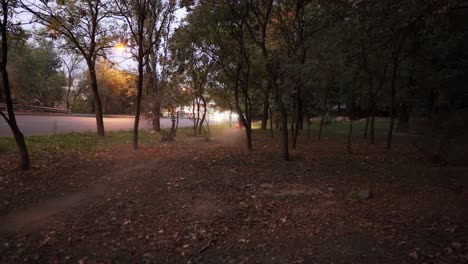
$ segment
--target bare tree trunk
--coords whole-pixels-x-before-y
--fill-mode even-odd
[[[200,103],[198,98],[196,102],[197,106],[197,116],[195,124],[194,131],[195,135],[197,135],[199,125],[200,121]]]
[[[407,103],[403,103],[400,108],[399,115],[399,120],[397,128],[397,131],[402,132],[408,132],[409,128],[409,121],[411,113],[411,105],[410,107]]]
[[[275,124],[276,130],[281,130],[280,123],[280,117],[278,117],[278,111],[277,114],[275,116]]]
[[[392,145],[392,141],[393,133],[394,123],[396,108],[395,102],[396,100],[396,78],[398,70],[399,58],[398,53],[397,55],[394,51],[392,55],[393,57],[393,72],[392,76],[391,93],[391,110],[390,123],[388,132],[387,145],[387,149],[390,150]]]
[[[206,115],[207,111],[207,107],[205,98],[201,97],[203,98],[201,99],[203,103],[203,112],[202,117],[200,123],[199,121],[198,133],[201,135],[203,123],[205,122]]]
[[[90,83],[93,96],[93,106],[96,117],[97,129],[97,135],[102,138],[106,137],[105,136],[103,117],[102,105],[98,90],[97,78],[96,73],[94,60],[90,59],[87,59],[88,66],[89,70],[90,79]]]
[[[290,128],[291,134],[291,143],[293,150],[295,146],[293,146],[294,136],[295,127],[296,119],[296,107],[297,99],[295,96],[293,99],[292,111],[292,115]]]
[[[2,9],[2,13],[3,17],[0,23],[0,27],[2,40],[2,46],[1,52],[2,56],[0,66],[1,75],[2,79],[3,91],[7,107],[8,119],[0,110],[0,113],[3,117],[10,127],[13,134],[20,153],[20,168],[24,170],[30,169],[30,160],[29,155],[25,141],[22,133],[17,124],[16,119],[13,108],[13,105],[10,88],[9,78],[7,70],[8,42],[7,44],[8,32],[7,33],[9,9],[8,2],[9,1],[1,0]]]
[[[353,127],[354,111],[354,89],[352,89],[351,94],[350,107],[349,111],[350,111],[348,116],[350,120],[349,130],[348,134],[347,145],[347,150],[348,154],[351,154],[352,152],[352,148],[351,143]]]
[[[143,49],[142,45],[143,41],[143,33],[141,32],[140,40],[140,44],[138,58],[138,79],[137,88],[136,109],[135,118],[134,122],[133,141],[133,147],[135,150],[138,149],[138,140],[139,126],[141,107],[141,101],[143,86]]]
[[[197,126],[196,122],[195,113],[195,99],[193,99],[192,104],[192,110],[193,126],[193,130],[195,131],[197,130],[195,130]],[[196,135],[196,132],[195,133]]]
[[[70,95],[72,83],[73,82],[72,77],[70,72],[68,75],[68,84],[66,96],[66,106],[67,110],[70,110]]]
[[[176,125],[176,118],[174,114],[174,109],[171,109],[170,114],[171,112],[171,123],[170,136],[171,138],[175,137]]]
[[[153,96],[152,113],[152,125],[153,129],[157,132],[161,132],[160,115],[161,117],[161,101],[160,97],[158,93],[154,92]]]
[[[269,105],[270,94],[272,83],[271,85],[271,80],[268,80],[266,85],[264,93],[263,112],[261,123],[261,128],[262,130],[266,130],[267,128],[267,123],[269,115],[269,110],[270,106]]]
[[[323,129],[325,114],[325,109],[322,113],[320,125],[318,136],[318,141],[321,141],[322,129]]]
[[[368,99],[367,107],[367,111],[366,122],[364,132],[364,138],[367,138],[368,131],[371,113],[372,111],[373,93],[371,84],[369,84]]]
[[[179,124],[179,111],[177,111],[176,120],[176,125],[174,133],[174,138],[176,136]]]
[[[271,105],[269,108],[269,115],[270,129],[270,133],[272,138],[274,137],[273,126],[273,115]]]
[[[282,156],[283,160],[288,161],[289,159],[289,152],[288,139],[288,135],[287,122],[288,124],[287,117],[287,112],[285,107],[282,102],[279,103],[280,107],[281,115],[282,137]]]
[[[298,87],[296,99],[296,108],[295,113],[294,113],[296,117],[295,118],[293,136],[292,145],[292,149],[295,149],[297,144],[297,139],[299,134],[299,130],[301,129],[301,91],[300,87]]]
[[[375,102],[374,100],[372,107],[370,123],[370,144],[375,144],[375,115],[376,107]]]

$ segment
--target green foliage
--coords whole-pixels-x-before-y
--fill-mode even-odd
[[[25,138],[27,144],[33,155],[50,151],[82,150],[86,150],[98,148],[105,148],[106,146],[118,144],[127,144],[132,142],[132,132],[128,131],[121,131],[117,132],[109,132],[104,141],[92,133],[77,133],[61,134],[38,136],[31,136]],[[160,134],[151,133],[146,131],[141,131],[139,136],[141,145],[149,144],[153,145],[158,144],[160,140]],[[14,138],[0,137],[0,153],[12,153],[16,152]]]
[[[51,44],[46,42],[40,42],[36,45],[30,44],[26,42],[15,42],[9,49],[10,55],[10,62],[8,66],[13,93],[15,102],[21,104],[54,107],[61,103],[64,99],[66,80],[64,73],[61,70],[61,61],[59,56]]]
[[[131,114],[134,110],[134,104],[136,93],[136,75],[127,71],[116,69],[114,65],[103,61],[97,63],[96,69],[98,86],[103,108],[103,112],[106,114]],[[73,112],[88,113],[92,112],[92,99],[90,88],[89,74],[85,75],[78,85],[78,89],[82,92],[80,97],[74,102]]]

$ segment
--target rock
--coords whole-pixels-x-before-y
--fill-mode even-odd
[[[264,188],[273,188],[274,186],[272,184],[264,183],[259,185],[261,186],[259,187]]]
[[[373,197],[373,195],[368,188],[364,190],[357,191],[353,191],[349,194],[349,198],[351,199],[358,200],[367,200]]]
[[[414,251],[414,252],[409,253],[409,256],[414,259],[417,260],[418,260],[418,253]]]
[[[444,247],[444,253],[448,255],[452,254],[453,252],[453,251],[450,247],[446,247],[445,249]]]
[[[452,247],[456,249],[461,249],[462,248],[462,244],[458,242],[455,242],[451,243]]]

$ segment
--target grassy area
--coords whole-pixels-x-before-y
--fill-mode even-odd
[[[62,150],[83,150],[99,148],[115,144],[132,144],[133,136],[133,131],[117,131],[115,132],[106,132],[106,136],[105,140],[98,138],[95,133],[88,132],[84,133],[77,133],[59,134],[35,136],[30,136],[25,138],[27,146],[31,153],[34,153],[39,151]],[[152,133],[148,131],[141,130],[139,133],[139,144],[144,145],[152,145],[159,144],[162,138],[162,133]],[[10,137],[0,137],[0,153],[12,153],[17,152],[17,147],[14,138]],[[192,127],[186,127],[177,129],[177,136],[180,138],[193,135]],[[215,133],[220,130],[227,128],[228,124],[214,124],[210,126],[211,133]],[[169,129],[164,129],[165,132],[169,132]]]
[[[133,134],[131,131],[119,131],[117,132],[107,132],[105,141],[98,138],[95,133],[77,133],[59,134],[39,136],[31,136],[25,138],[27,146],[31,152],[53,150],[82,150],[115,144],[127,143],[131,145]],[[161,135],[158,133],[153,133],[145,131],[139,131],[139,143],[143,145],[148,144],[160,143]],[[16,143],[15,143],[14,138],[0,137],[0,153],[8,153],[17,151]]]
[[[322,135],[328,135],[326,134],[337,135],[344,135],[348,133],[349,129],[349,122],[345,121],[336,121],[324,126],[323,128]],[[383,134],[387,133],[389,122],[387,119],[376,119],[375,122],[375,134]],[[362,134],[364,133],[365,125],[365,119],[353,122],[353,135]],[[320,123],[317,122],[310,125],[310,134],[317,134],[320,128]],[[260,130],[261,122],[255,122],[251,125],[253,129]],[[307,127],[305,123],[304,131],[307,131]]]
[[[104,141],[99,138],[93,133],[73,133],[26,137],[26,142],[31,153],[40,151],[59,150],[81,150],[92,149],[115,144],[131,144],[133,135],[132,131],[120,131],[116,132],[106,132],[106,138]],[[324,126],[323,135],[346,135],[349,128],[349,122],[339,121]],[[153,133],[146,131],[140,131],[139,136],[139,143],[143,145],[151,145],[158,144],[161,140],[162,135],[159,133]],[[13,138],[0,137],[0,153],[12,153],[17,151],[16,143]],[[383,134],[387,132],[388,124],[388,120],[376,120],[375,126],[376,134]],[[365,126],[365,120],[354,122],[353,133],[355,135],[362,134]],[[186,127],[184,128],[179,128],[177,133],[179,138],[191,135],[193,135],[192,127]],[[210,132],[214,134],[221,130],[228,128],[228,124],[210,124]],[[318,133],[320,124],[314,122],[310,127],[310,134],[315,135]],[[269,131],[260,131],[260,122],[256,122],[251,125],[259,132],[269,133]],[[307,127],[304,127],[304,132],[307,132]]]

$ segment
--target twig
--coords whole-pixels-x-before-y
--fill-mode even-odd
[[[188,259],[188,261],[190,261],[196,256],[202,253],[211,246],[211,245],[213,241],[213,239],[210,239],[206,245],[199,249],[196,253],[191,255]]]
[[[197,255],[202,253],[211,246],[211,245],[213,241],[213,239],[210,239],[206,245],[199,250],[198,249]]]

